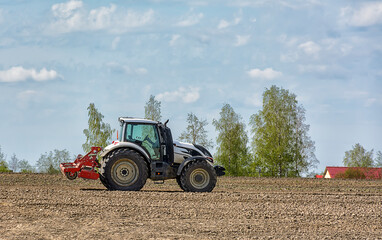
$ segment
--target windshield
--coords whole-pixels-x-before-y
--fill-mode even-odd
[[[122,140],[123,126],[124,126],[121,122],[120,126],[121,125],[119,133],[117,133],[118,137],[117,136],[118,140],[119,141],[121,142]]]

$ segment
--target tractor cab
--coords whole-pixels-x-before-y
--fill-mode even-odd
[[[121,117],[119,119],[121,126],[121,133],[119,139],[120,142],[126,142],[136,144],[142,148],[151,161],[161,161],[166,162],[170,164],[174,162],[174,158],[173,141],[171,131],[166,125],[159,122],[143,119],[131,118],[127,118]]]

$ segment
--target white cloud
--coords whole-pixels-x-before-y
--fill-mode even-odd
[[[135,70],[136,73],[142,75],[144,75],[148,73],[148,70],[145,68],[139,68]]]
[[[186,27],[194,25],[200,22],[200,20],[204,17],[203,13],[198,13],[200,14],[196,14],[190,15],[186,17],[182,20],[177,23],[176,25],[182,27]]]
[[[176,42],[181,36],[177,34],[173,34],[175,35],[172,35],[172,37],[169,43],[170,46],[174,46]]]
[[[160,101],[171,102],[181,101],[184,103],[192,103],[198,100],[200,96],[199,92],[200,90],[199,88],[191,87],[187,88],[181,87],[179,89],[171,92],[167,92],[161,93],[157,95],[157,99]]]
[[[49,32],[58,33],[64,33],[78,31],[89,31],[104,30],[116,33],[122,33],[128,31],[129,29],[143,26],[147,24],[153,19],[154,11],[150,9],[142,13],[138,13],[134,11],[119,10],[116,5],[112,4],[108,7],[102,6],[96,9],[86,10],[83,6],[82,1],[72,1],[74,0],[68,2],[55,4],[51,8],[53,15],[55,18],[51,25],[50,24]]]
[[[314,6],[318,5],[322,5],[322,1],[318,0],[304,0],[294,1],[286,0],[288,1],[281,0],[277,1],[274,1],[281,5],[292,9],[300,9]]]
[[[112,47],[111,45],[112,50],[118,49],[117,48],[120,41],[120,37],[116,37],[112,42]]]
[[[82,7],[83,5],[82,1],[71,0],[71,1],[64,3],[62,3],[54,4],[51,8],[53,15],[59,18],[68,18],[72,16],[75,10]]]
[[[349,7],[342,8],[340,16],[342,21],[349,25],[359,27],[365,27],[377,24],[382,24],[382,2],[370,2],[368,3],[362,4],[362,6],[358,9],[356,9]]]
[[[236,17],[230,22],[223,19],[221,20],[220,21],[217,28],[219,29],[223,29],[228,27],[237,25],[241,22],[242,18],[241,19],[241,14],[240,12],[240,16]]]
[[[303,50],[306,54],[311,55],[316,55],[321,49],[321,47],[319,45],[312,41],[308,41],[308,42],[303,43],[298,46],[298,48]]]
[[[281,34],[283,35],[280,35],[278,39],[279,39],[279,41],[289,47],[291,47],[295,45],[297,43],[298,39],[299,38],[293,37],[289,37],[289,36],[285,34]]]
[[[116,10],[116,6],[112,3],[109,8],[105,7],[99,7],[101,8],[91,10],[88,16],[88,23],[90,28],[96,30],[104,29],[110,27],[111,25],[112,19],[111,19],[114,14]]]
[[[230,23],[224,20],[220,20],[218,27],[218,29],[222,29],[226,28],[230,26]]]
[[[237,0],[236,1],[232,1],[231,5],[242,7],[252,7],[257,8],[260,6],[268,6],[266,5],[275,6],[273,5],[294,9],[298,9],[307,8],[318,5],[322,5],[322,1],[318,0],[296,0],[294,1],[286,0]]]
[[[267,68],[263,70],[259,69],[252,69],[246,72],[252,78],[268,79],[269,80],[282,76],[282,73],[274,70],[271,68]]]
[[[249,41],[250,40],[250,36],[248,35],[243,35],[245,36],[240,35],[236,35],[236,41],[234,45],[235,46],[242,46],[246,45]]]
[[[236,17],[233,22],[234,24],[235,25],[239,24],[241,21],[241,17]],[[256,22],[256,19],[255,20]]]
[[[46,68],[42,68],[39,72],[32,68],[30,69],[26,69],[20,66],[16,66],[18,67],[13,67],[7,70],[1,71],[0,72],[0,82],[19,82],[24,81],[28,79],[32,79],[36,81],[45,81],[55,79],[60,77],[57,73],[57,72],[53,70],[49,70],[49,72]]]
[[[143,13],[139,13],[134,11],[128,11],[127,14],[124,14],[120,16],[118,14],[114,16],[112,24],[116,24],[115,28],[114,26],[115,31],[125,31],[130,28],[134,28],[143,26],[149,23],[153,20],[154,12],[152,9],[149,10]],[[119,19],[117,18],[122,17]]]

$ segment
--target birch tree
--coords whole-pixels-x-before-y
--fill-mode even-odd
[[[353,146],[351,150],[345,152],[345,156],[344,157],[343,162],[346,167],[374,167],[373,151],[374,150],[368,151],[360,144],[358,143]]]
[[[248,148],[247,149],[248,138],[247,134],[245,130],[245,125],[242,121],[241,116],[237,114],[234,110],[229,104],[225,104],[222,108],[220,114],[220,118],[216,120],[217,119],[212,120],[217,132],[218,132],[217,143],[217,152],[215,158],[216,161],[223,165],[226,169],[228,174],[236,176],[241,175],[247,175],[246,169],[247,170],[250,164],[250,160]]]
[[[252,150],[265,175],[274,176],[299,176],[303,173],[307,173],[310,168],[315,166],[318,162],[314,153],[315,150],[314,143],[308,135],[309,125],[305,124],[305,110],[302,105],[299,105],[295,95],[284,89],[273,86],[263,92],[263,109],[256,114],[253,114],[250,119],[251,131],[253,135],[252,142]]]
[[[156,100],[155,97],[156,96],[150,95],[149,101],[147,103],[146,101],[145,110],[145,118],[151,120],[156,121],[160,121],[162,116],[161,115],[161,102]]]
[[[208,139],[207,131],[203,128],[208,125],[208,124],[207,120],[199,120],[199,119],[196,115],[191,112],[191,113],[188,114],[187,121],[188,125],[186,131],[182,132],[178,140],[201,145],[207,148],[212,148],[212,141]]]
[[[92,146],[105,147],[110,144],[110,142],[112,135],[115,130],[112,130],[109,124],[102,121],[104,117],[98,110],[95,106],[94,103],[90,103],[88,108],[88,114],[89,118],[88,121],[88,129],[84,129],[83,132],[86,137],[86,142],[82,146],[84,152],[89,152]]]

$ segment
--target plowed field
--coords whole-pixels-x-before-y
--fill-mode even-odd
[[[306,239],[358,239],[363,238],[382,239],[382,181],[351,180],[301,179],[239,178],[224,177],[219,178],[217,186],[212,193],[188,193],[181,191],[174,180],[168,180],[163,185],[154,184],[150,179],[140,192],[107,191],[99,181],[79,179],[70,181],[60,175],[30,174],[0,174],[0,239],[234,239],[274,238],[279,239],[301,238]]]

